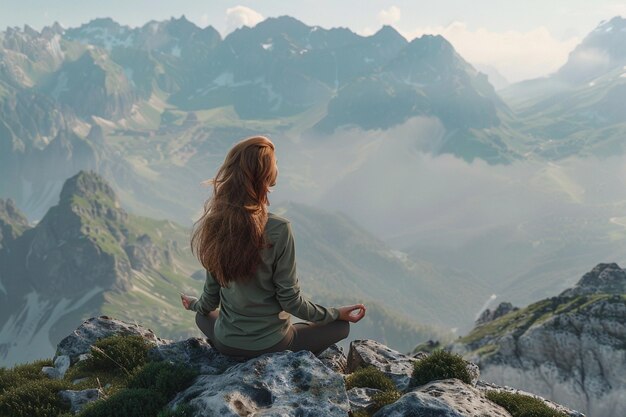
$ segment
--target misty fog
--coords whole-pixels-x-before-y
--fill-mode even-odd
[[[394,248],[405,252],[415,258],[458,268],[467,273],[469,286],[475,280],[489,284],[498,297],[485,294],[485,299],[503,302],[503,298],[524,305],[541,297],[553,296],[572,284],[599,262],[623,262],[626,251],[621,240],[626,234],[626,158],[622,156],[607,158],[572,158],[555,162],[524,160],[505,165],[490,165],[478,158],[470,163],[450,155],[435,156],[431,153],[444,136],[446,130],[436,118],[417,117],[386,131],[349,129],[324,137],[302,137],[294,139],[272,135],[277,147],[280,173],[278,183],[270,197],[272,202],[291,200],[346,213],[368,230]]]

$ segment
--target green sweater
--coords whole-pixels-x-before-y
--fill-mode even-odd
[[[245,284],[231,282],[228,288],[221,288],[208,270],[202,295],[191,303],[190,309],[205,315],[219,307],[220,312],[214,327],[215,336],[222,344],[239,349],[260,350],[273,346],[285,336],[290,326],[290,314],[307,321],[323,324],[336,320],[340,315],[337,308],[326,308],[310,301],[301,294],[296,271],[296,262],[295,245],[290,222],[285,218],[269,213],[265,229],[266,236],[273,246],[260,252],[262,260],[252,281]]]

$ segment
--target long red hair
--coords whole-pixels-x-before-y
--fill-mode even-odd
[[[191,249],[200,262],[213,276],[222,287],[226,287],[231,282],[246,282],[252,279],[257,267],[261,260],[261,249],[268,246],[264,232],[268,214],[267,208],[269,187],[275,184],[277,176],[273,143],[265,136],[255,136],[240,141],[231,148],[216,175],[210,182],[213,186],[213,195],[204,203],[204,213],[194,225],[191,240]]]

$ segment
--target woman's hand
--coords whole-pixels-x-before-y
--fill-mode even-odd
[[[355,304],[357,305],[344,306],[338,308],[340,314],[339,315],[338,319],[355,323],[364,317],[366,309],[363,304]]]
[[[186,310],[190,310],[190,306],[193,301],[198,299],[196,297],[188,296],[184,294],[180,293],[181,299],[183,306]]]

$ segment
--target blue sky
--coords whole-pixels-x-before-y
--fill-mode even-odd
[[[243,24],[253,25],[263,18],[287,14],[295,17],[310,25],[319,25],[325,27],[347,27],[360,34],[372,34],[383,24],[391,24],[409,39],[425,33],[439,33],[448,38],[462,55],[473,64],[493,66],[511,81],[544,75],[556,70],[565,60],[569,51],[602,20],[618,15],[626,16],[626,1],[604,0],[515,0],[441,0],[437,1],[407,0],[390,1],[382,0],[259,0],[244,1],[224,0],[133,0],[85,0],[81,2],[66,0],[30,0],[16,1],[0,0],[0,28],[28,24],[38,30],[56,20],[66,27],[78,26],[96,17],[110,17],[123,24],[139,27],[150,20],[162,20],[183,15],[203,28],[210,24],[224,34]]]

